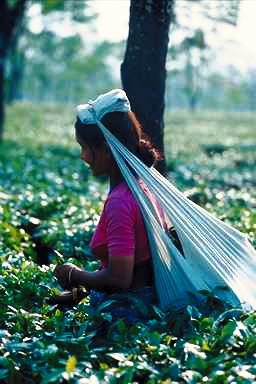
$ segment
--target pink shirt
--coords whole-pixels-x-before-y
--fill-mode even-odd
[[[93,252],[98,246],[106,246],[106,253],[112,256],[119,256],[128,257],[135,254],[135,263],[141,262],[150,258],[150,250],[146,231],[141,213],[138,204],[129,188],[124,181],[117,186],[111,192],[105,202],[102,214],[91,241],[90,245]],[[107,265],[107,257],[101,257],[100,256],[103,268]],[[94,253],[97,257],[97,252]]]

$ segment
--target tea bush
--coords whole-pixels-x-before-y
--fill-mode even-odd
[[[112,302],[104,302],[97,310],[90,308],[86,298],[73,309],[62,311],[55,306],[48,305],[45,298],[58,289],[51,272],[57,262],[71,261],[93,271],[98,265],[91,255],[88,245],[101,210],[106,193],[106,182],[93,180],[88,171],[79,159],[79,149],[74,140],[72,124],[73,110],[66,106],[38,106],[30,104],[16,104],[8,109],[5,141],[0,144],[0,234],[0,253],[2,262],[0,268],[0,383],[116,383],[120,384],[137,383],[149,384],[162,383],[254,383],[256,375],[255,361],[256,353],[256,312],[231,308],[218,298],[218,292],[201,292],[204,305],[200,305],[191,298],[191,303],[180,312],[171,311],[164,313],[157,307],[148,308],[139,300],[133,304],[150,313],[150,321],[127,327],[122,319],[113,322],[109,310]],[[256,195],[255,191],[256,169],[254,122],[256,117],[252,114],[224,114],[197,113],[193,115],[178,112],[167,115],[165,141],[170,178],[192,199],[248,235],[255,246],[256,212]]]

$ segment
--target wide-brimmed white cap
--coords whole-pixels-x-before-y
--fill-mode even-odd
[[[103,94],[99,95],[95,100],[89,101],[85,104],[81,104],[77,106],[77,115],[83,124],[94,124],[101,120],[104,115],[108,113],[117,111],[122,112],[126,112],[131,111],[130,103],[126,94],[124,90],[120,89],[115,89]]]

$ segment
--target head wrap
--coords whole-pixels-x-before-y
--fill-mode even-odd
[[[123,90],[119,89],[114,89],[107,93],[103,94],[99,96],[94,100],[90,101],[85,104],[81,104],[77,106],[77,114],[79,118],[83,124],[94,124],[101,120],[104,115],[110,112],[115,112],[117,111],[122,112],[126,112],[131,111],[130,103],[126,94]]]

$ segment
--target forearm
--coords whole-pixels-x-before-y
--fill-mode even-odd
[[[76,283],[79,285],[83,286],[88,289],[103,290],[109,288],[117,289],[121,289],[128,288],[126,282],[119,278],[112,275],[108,267],[98,271],[92,272],[82,271],[76,270],[72,271],[71,281]]]

